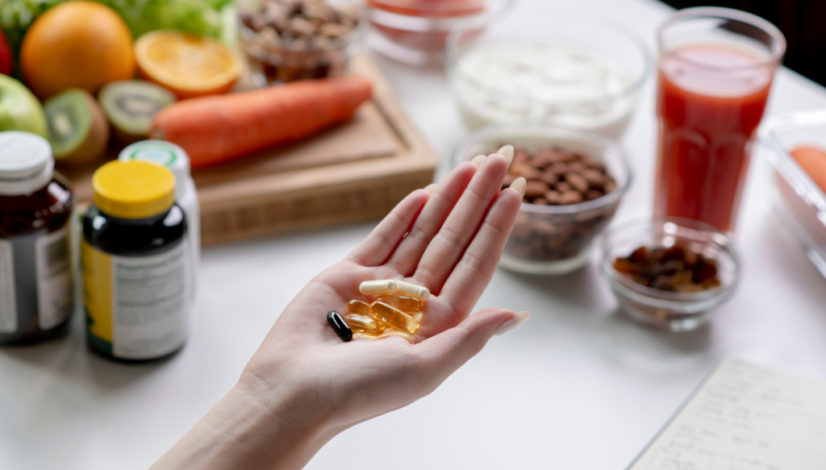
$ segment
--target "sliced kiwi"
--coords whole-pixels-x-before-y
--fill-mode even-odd
[[[62,163],[72,165],[80,165],[98,158],[104,153],[109,138],[109,129],[103,112],[95,99],[86,90],[76,89],[70,89],[52,97],[43,104],[46,113],[49,138],[55,159]]]
[[[111,82],[103,87],[99,93],[98,98],[109,121],[112,125],[116,137],[120,142],[127,144],[147,138],[153,117],[163,107],[175,102],[175,96],[167,90],[149,82],[137,80]]]

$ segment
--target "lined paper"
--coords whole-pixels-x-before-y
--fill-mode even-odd
[[[730,359],[721,363],[687,403],[641,455],[629,470],[826,470],[826,383],[804,378],[734,359]]]

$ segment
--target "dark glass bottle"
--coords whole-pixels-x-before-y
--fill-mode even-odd
[[[0,133],[0,344],[25,344],[64,335],[67,331],[73,307],[71,258],[69,241],[74,198],[70,185],[65,178],[54,172],[54,162],[48,142],[40,136],[23,132],[11,131]]]
[[[110,178],[94,178],[95,200],[84,216],[83,227],[82,259],[87,327],[87,342],[91,349],[107,358],[129,362],[141,362],[168,357],[183,348],[187,330],[188,291],[186,245],[187,222],[183,210],[174,201],[174,178],[168,169],[148,162],[110,162],[97,172],[109,173]],[[146,201],[135,203],[132,192],[130,201],[124,204],[120,187],[128,179]],[[148,188],[141,186],[141,171],[150,165]],[[170,182],[168,188],[152,188],[159,175]]]

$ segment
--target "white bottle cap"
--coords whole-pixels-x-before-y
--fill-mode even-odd
[[[47,140],[37,134],[19,131],[0,132],[0,195],[28,195],[43,188],[52,180],[54,172],[54,161],[50,144]]]
[[[180,199],[185,189],[184,183],[190,175],[190,162],[187,153],[180,147],[176,145],[165,141],[155,140],[145,140],[129,145],[120,152],[118,159],[122,161],[135,160],[149,161],[166,167],[172,171],[176,180],[176,198]]]

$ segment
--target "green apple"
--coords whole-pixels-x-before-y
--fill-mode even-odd
[[[46,119],[44,111],[38,99],[20,82],[5,75],[0,75],[0,131],[18,130],[33,133],[48,138]]]

